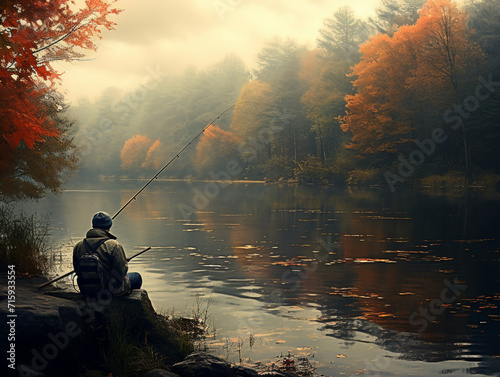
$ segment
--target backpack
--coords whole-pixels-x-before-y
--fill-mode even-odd
[[[98,241],[92,249],[86,239],[82,240],[86,250],[86,253],[79,258],[77,264],[77,273],[78,277],[77,282],[83,296],[96,296],[99,291],[105,288],[104,267],[99,257],[95,252],[101,245],[110,238],[105,238]]]

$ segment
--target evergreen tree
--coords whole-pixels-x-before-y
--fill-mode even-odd
[[[414,25],[417,21],[419,17],[419,11],[427,1],[425,0],[382,0],[382,6],[376,9],[377,18],[370,18],[370,22],[378,33],[388,34],[390,37],[397,31],[399,27],[406,25]]]

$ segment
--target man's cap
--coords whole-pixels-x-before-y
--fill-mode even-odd
[[[95,214],[94,215],[92,219],[92,227],[95,228],[106,229],[106,230],[111,228],[112,224],[112,220],[111,216],[107,213],[102,211],[100,211]]]

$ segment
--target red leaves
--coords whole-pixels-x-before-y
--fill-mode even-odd
[[[114,1],[96,0],[87,0],[85,8],[75,11],[73,2],[66,0],[10,0],[1,2],[0,15],[2,26],[0,33],[0,129],[2,136],[0,143],[4,143],[11,148],[16,148],[23,141],[29,148],[48,137],[53,137],[59,135],[51,119],[44,111],[43,93],[61,77],[51,65],[52,61],[63,60],[68,61],[78,59],[84,55],[80,52],[76,52],[73,48],[95,49],[96,47],[92,40],[93,36],[99,36],[101,28],[112,29],[115,24],[107,19],[112,14],[119,14],[119,10],[112,8]]]
[[[0,130],[2,130],[2,137],[12,149],[24,141],[28,147],[32,148],[36,142],[43,141],[45,137],[53,137],[58,135],[58,131],[55,129],[51,120],[40,115],[43,111],[36,99],[43,97],[44,91],[31,90],[25,83],[13,80],[7,78],[0,80],[0,97],[1,101],[0,112]]]

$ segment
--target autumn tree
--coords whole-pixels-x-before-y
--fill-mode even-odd
[[[138,133],[146,134],[153,140],[158,139],[162,141],[161,152],[168,160],[176,153],[209,122],[215,118],[223,111],[238,100],[242,87],[249,78],[249,73],[242,61],[234,56],[228,56],[212,66],[204,69],[189,68],[179,74],[164,74],[161,70],[153,72],[151,80],[144,88],[147,93],[142,102],[135,102],[133,109],[129,107],[127,102],[119,104],[119,108],[127,109],[129,115],[125,119],[128,136]],[[168,175],[182,178],[187,176],[191,176],[198,173],[195,158],[196,152],[194,148],[188,148],[178,160],[168,168]],[[232,111],[228,112],[217,121],[223,129],[229,129]]]
[[[156,140],[150,147],[147,152],[145,159],[142,165],[143,168],[152,169],[156,170],[160,168],[164,162],[164,158],[162,148],[162,144],[160,140]]]
[[[418,56],[418,67],[414,74],[415,78],[412,83],[416,93],[424,92],[433,104],[444,104],[441,110],[445,112],[445,121],[450,124],[450,117],[446,107],[454,105],[461,106],[469,94],[474,94],[473,89],[477,84],[477,79],[484,64],[484,52],[473,40],[472,36],[467,24],[467,16],[463,10],[459,9],[457,4],[451,0],[429,0],[423,8],[421,17],[414,27],[424,31],[422,47]],[[457,139],[462,143],[464,170],[466,179],[465,186],[469,184],[471,159],[467,132],[466,119],[461,119],[460,123],[455,123],[451,126],[454,131],[460,128],[461,134]],[[449,103],[442,103],[443,99],[449,99]],[[441,90],[436,90],[437,86]]]
[[[4,199],[8,198],[13,199],[39,198],[48,190],[55,193],[62,184],[65,172],[75,170],[77,161],[71,129],[73,124],[64,114],[68,105],[64,105],[63,96],[54,91],[45,93],[39,101],[40,111],[49,119],[57,133],[51,136],[45,134],[43,142],[34,142],[33,147],[29,147],[26,142],[22,142],[15,148],[0,149],[1,159],[6,162],[0,171],[0,192]]]
[[[217,174],[218,172],[227,170],[228,163],[229,163],[235,166],[240,164],[241,161],[239,156],[238,145],[241,140],[232,133],[233,132],[223,130],[218,125],[213,125],[204,132],[196,147],[196,161],[198,170],[200,171],[202,175],[209,176],[213,173]],[[229,170],[233,171],[233,167]]]
[[[391,153],[404,151],[402,146],[419,137],[428,137],[433,128],[443,126],[443,115],[447,109],[462,103],[478,74],[482,58],[482,51],[471,39],[470,33],[467,27],[465,14],[451,0],[429,0],[423,8],[419,19],[415,25],[403,26],[391,37],[386,34],[379,34],[361,48],[362,61],[354,67],[353,72],[358,78],[353,82],[359,93],[347,97],[347,116],[342,119],[343,130],[352,132],[353,136],[349,147],[356,150],[363,156],[382,152]],[[465,123],[462,121],[460,139],[463,144],[465,171],[468,176],[469,159]]]
[[[54,111],[63,109],[59,99],[55,109],[50,103],[55,84],[61,76],[53,66],[55,61],[70,61],[82,59],[84,50],[97,48],[91,38],[99,36],[101,28],[112,29],[114,25],[108,18],[111,14],[117,14],[118,10],[112,8],[112,3],[99,0],[87,0],[83,9],[75,10],[74,4],[69,0],[40,1],[14,0],[2,2],[0,14],[0,128],[2,135],[0,139],[0,173],[3,181],[10,180],[11,184],[20,180],[24,182],[19,188],[32,187],[24,192],[18,190],[18,196],[30,196],[39,197],[46,190],[56,190],[61,181],[56,184],[43,176],[43,171],[35,173],[31,170],[25,170],[21,178],[17,177],[18,169],[25,168],[14,164],[20,163],[18,149],[25,149],[42,151],[45,147],[52,149],[56,144],[59,148],[59,158],[65,156],[66,148],[73,148],[71,143],[52,143],[52,147],[42,145],[62,136],[66,130],[54,118]],[[40,165],[46,157],[55,156],[50,153],[40,153]],[[2,187],[0,194],[6,196],[11,194]],[[64,164],[58,166],[63,169]],[[48,170],[46,174],[54,171]]]
[[[152,145],[151,143],[151,139],[144,135],[136,135],[125,142],[123,147],[121,151],[121,168],[124,170],[137,170],[143,167],[147,162],[148,153],[151,149]]]
[[[414,109],[405,105],[409,104],[406,82],[415,63],[411,58],[410,51],[406,50],[407,45],[395,43],[396,39],[391,38],[385,34],[379,34],[368,43],[361,47],[362,60],[354,68],[352,74],[358,77],[354,82],[358,93],[346,96],[347,117],[341,118],[343,131],[348,131],[353,135],[352,140],[348,147],[357,151],[362,155],[368,155],[383,152],[395,153],[399,144],[408,142],[411,135],[412,114]],[[406,54],[411,59],[402,59]],[[407,64],[401,64],[397,62],[404,62]],[[406,32],[400,29],[400,33]]]

